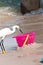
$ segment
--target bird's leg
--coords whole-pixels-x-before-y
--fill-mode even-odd
[[[3,40],[1,40],[1,49],[4,50],[5,50],[3,43]]]
[[[2,50],[2,54],[5,54],[6,53],[3,43],[3,41],[4,43],[3,38],[0,43],[1,48]]]

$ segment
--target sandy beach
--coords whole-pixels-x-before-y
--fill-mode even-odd
[[[21,49],[17,50],[6,50],[6,54],[2,54],[0,50],[0,65],[7,65],[5,64],[10,65],[15,65],[13,64],[18,65],[41,65],[40,60],[43,56],[43,42],[42,44],[43,40],[43,34],[42,36],[43,30],[42,32],[43,24],[43,15],[37,15],[33,16],[35,15],[26,17],[24,16],[15,16],[4,14],[5,15],[1,14],[0,21],[0,29],[4,27],[7,27],[8,25],[8,27],[12,25],[19,24],[22,28],[22,29],[24,33],[28,32],[35,31],[36,33],[35,41],[33,45],[25,46]],[[10,37],[12,37],[11,35],[9,38],[9,35],[6,39],[5,37],[5,41],[7,38],[7,43],[5,42],[7,45],[7,49],[8,47],[9,45],[10,47],[10,48],[13,47],[14,47],[14,40],[11,40],[12,39],[9,40]],[[17,35],[21,33],[18,31],[13,35]],[[11,46],[10,45],[7,44],[10,43],[11,43]],[[9,42],[10,40],[13,42]],[[5,47],[6,49],[6,46],[4,43]],[[29,22],[28,23],[28,21],[29,21]],[[37,23],[37,21],[38,21],[38,22]],[[24,24],[25,25],[23,25],[23,24]],[[40,30],[41,30],[41,31],[40,32]],[[16,45],[16,42],[15,43]],[[13,46],[12,44],[13,43]],[[21,24],[22,24],[22,25],[21,25]]]
[[[35,44],[34,44],[32,49],[31,47],[33,46],[30,47],[29,45],[27,48],[27,46],[23,48],[20,50],[21,49],[17,50],[7,51],[7,53],[5,54],[1,54],[0,52],[0,62],[1,60],[0,65],[4,65],[9,64],[7,65],[11,64],[9,65],[15,65],[13,64],[18,65],[30,65],[28,64],[33,65],[41,65],[40,61],[43,56],[43,50],[42,49],[43,45],[39,45]],[[36,47],[37,45],[37,49]],[[35,47],[34,48],[34,46],[35,46]]]

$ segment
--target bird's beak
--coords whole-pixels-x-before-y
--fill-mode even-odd
[[[19,31],[22,33],[24,32],[22,31],[20,27]]]

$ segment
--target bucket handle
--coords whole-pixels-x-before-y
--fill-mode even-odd
[[[29,37],[29,34],[28,34],[25,39],[23,45],[26,45],[26,43]]]

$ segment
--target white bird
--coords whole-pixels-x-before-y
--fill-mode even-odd
[[[0,36],[1,40],[0,44],[2,51],[2,53],[5,53],[5,49],[3,43],[4,38],[8,35],[13,34],[17,29],[22,33],[23,33],[21,29],[18,25],[15,25],[10,28],[5,28],[0,30]]]

